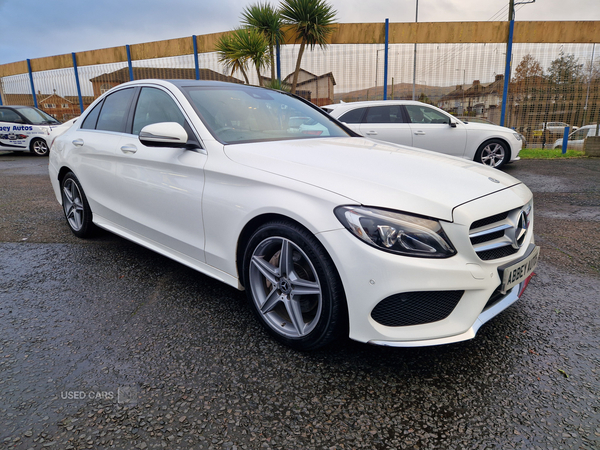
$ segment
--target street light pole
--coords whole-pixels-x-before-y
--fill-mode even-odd
[[[466,69],[463,69],[463,83],[461,87],[462,93],[462,101],[461,105],[462,111],[462,115],[464,115],[464,111],[465,95],[465,90],[464,92],[465,85],[466,73]],[[460,71],[460,69],[455,69],[456,71]]]
[[[413,68],[413,85],[412,100],[414,101],[416,98],[416,89],[415,91],[416,83],[416,63],[417,53],[416,32],[416,26],[415,29],[415,42],[414,47]],[[418,21],[418,0],[416,0],[416,8],[415,23],[419,22]]]

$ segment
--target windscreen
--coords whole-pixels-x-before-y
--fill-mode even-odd
[[[323,112],[290,95],[270,90],[246,86],[224,87],[187,87],[183,88],[200,117],[218,140],[226,144],[295,139],[305,139],[323,137],[348,137],[348,133]]]

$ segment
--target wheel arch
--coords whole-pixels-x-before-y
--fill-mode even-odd
[[[243,228],[238,239],[236,251],[236,266],[238,273],[238,278],[240,285],[245,289],[244,285],[245,281],[244,266],[244,254],[247,246],[252,236],[261,226],[270,222],[277,221],[285,222],[290,225],[298,227],[313,236],[330,262],[336,278],[341,288],[340,296],[339,319],[341,327],[340,332],[341,335],[348,336],[350,326],[348,305],[345,287],[341,276],[334,260],[325,246],[318,237],[310,229],[300,222],[288,216],[277,213],[265,213],[252,218]]]
[[[243,259],[245,250],[249,240],[253,233],[264,224],[269,222],[279,220],[291,223],[301,227],[310,233],[312,233],[308,228],[301,223],[285,215],[276,213],[268,213],[259,215],[251,219],[243,228],[239,235],[236,250],[236,267],[241,286],[243,286],[244,282],[243,269]]]
[[[285,215],[276,213],[265,213],[257,216],[251,219],[243,228],[239,236],[236,249],[236,266],[238,278],[240,285],[244,287],[244,275],[243,271],[244,259],[244,252],[249,241],[254,232],[263,225],[269,222],[276,221],[284,221],[302,228],[308,233],[312,234],[319,243],[330,260],[342,287],[342,292],[344,299],[344,306],[346,317],[348,313],[348,307],[346,299],[345,288],[338,269],[334,261],[326,247],[310,229],[298,221]]]
[[[63,180],[67,173],[72,172],[74,172],[68,167],[64,166],[60,168],[60,169],[57,176],[59,184],[60,185],[61,185]]]

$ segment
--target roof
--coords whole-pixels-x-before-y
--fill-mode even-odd
[[[297,87],[323,78],[331,78],[333,85],[337,85],[336,84],[332,71],[318,76],[307,71],[303,69],[299,71],[310,76],[310,78],[304,81],[297,83]],[[294,71],[285,77],[282,81],[291,85],[293,79]]]

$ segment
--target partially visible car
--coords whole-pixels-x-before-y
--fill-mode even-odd
[[[567,148],[577,150],[583,150],[584,142],[587,137],[596,136],[596,132],[597,124],[589,124],[591,125],[586,125],[569,134],[567,144]],[[559,138],[554,142],[553,147],[554,149],[558,149],[562,148],[563,143],[563,139]]]
[[[522,182],[498,170],[432,152],[364,139],[311,103],[286,93],[246,85],[194,80],[139,80],[118,85],[95,101],[74,125],[56,139],[50,153],[48,175],[72,233],[85,239],[99,226],[246,292],[249,306],[264,328],[279,341],[301,351],[321,347],[341,335],[358,341],[391,346],[420,346],[445,344],[473,338],[481,326],[520,298],[536,265],[539,249],[534,243],[532,193]],[[328,130],[319,134],[297,132],[302,125]],[[291,119],[306,116],[309,122]]]
[[[487,119],[481,117],[461,116],[457,116],[462,122],[467,123],[480,123],[492,125],[498,125],[493,122]],[[517,131],[521,139],[522,143],[522,148],[527,148],[527,141],[524,135],[521,133]]]
[[[12,105],[10,106],[0,106],[0,150],[17,151],[29,151],[39,156],[48,156],[50,140],[50,133],[53,127],[62,124],[58,120],[41,110],[30,106]]]
[[[533,138],[541,138],[545,132],[550,135],[563,135],[565,127],[570,127],[570,132],[575,131],[579,128],[575,126],[571,128],[569,124],[562,122],[548,122],[539,124],[533,132]]]
[[[322,109],[358,133],[369,138],[430,150],[475,161],[498,169],[505,164],[519,159],[518,155],[522,147],[522,141],[520,135],[511,129],[490,124],[466,123],[438,108],[421,102],[404,100],[389,100],[385,101],[367,101],[326,105]]]

